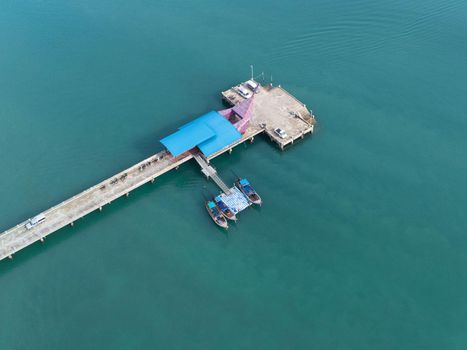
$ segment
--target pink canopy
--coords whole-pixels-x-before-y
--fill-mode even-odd
[[[219,111],[219,113],[231,122],[237,129],[240,133],[244,133],[248,127],[251,119],[252,110],[252,106],[254,95],[253,96],[239,103],[231,108]]]

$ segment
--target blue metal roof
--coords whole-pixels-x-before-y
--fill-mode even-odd
[[[203,124],[186,127],[164,138],[159,141],[173,154],[171,155],[177,156],[195,147],[199,144],[215,136],[214,130]]]
[[[227,146],[233,142],[241,138],[241,135],[235,127],[230,122],[217,112],[212,111],[180,127],[178,131],[164,138],[160,141],[175,157],[197,146],[206,157]]]

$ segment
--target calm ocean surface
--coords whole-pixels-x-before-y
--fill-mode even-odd
[[[319,122],[316,134],[283,153],[262,137],[213,162],[227,183],[234,180],[231,170],[248,177],[265,200],[262,209],[248,209],[226,235],[214,226],[203,207],[203,189],[216,190],[191,163],[95,213],[16,255],[13,261],[0,262],[0,349],[389,349],[467,349],[467,5],[466,1],[302,1],[112,1],[2,0],[0,8],[0,232],[162,149],[157,141],[183,123],[207,111],[222,108],[219,92],[249,77],[249,65],[286,88],[314,110]]]

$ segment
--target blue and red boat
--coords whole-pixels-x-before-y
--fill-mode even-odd
[[[262,200],[258,193],[253,189],[251,185],[247,179],[243,178],[244,179],[240,179],[235,182],[235,186],[245,195],[250,202],[257,205],[261,205],[262,204]]]
[[[217,207],[215,203],[213,201],[209,200],[210,201],[206,201],[205,205],[208,212],[211,217],[216,224],[221,227],[226,229],[228,228],[228,224],[226,219],[222,213]]]
[[[236,221],[236,215],[233,209],[232,209],[223,201],[221,196],[217,196],[213,198],[216,205],[218,208],[227,219],[231,220]]]

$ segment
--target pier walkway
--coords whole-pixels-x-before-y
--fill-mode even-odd
[[[162,151],[113,176],[69,199],[43,212],[46,218],[45,221],[28,230],[25,227],[26,221],[21,223],[7,231],[0,234],[0,260],[8,257],[12,257],[14,253],[39,240],[43,241],[45,237],[65,226],[72,225],[77,220],[95,210],[102,210],[103,207],[118,198],[127,195],[133,190],[148,182],[153,181],[159,176],[179,166],[192,158],[192,154],[185,154],[176,158],[173,157],[165,151]]]
[[[213,166],[209,165],[202,155],[199,153],[194,153],[193,156],[200,166],[202,172],[208,179],[211,178],[226,195],[230,194],[230,190],[229,188],[218,175],[216,170]]]

